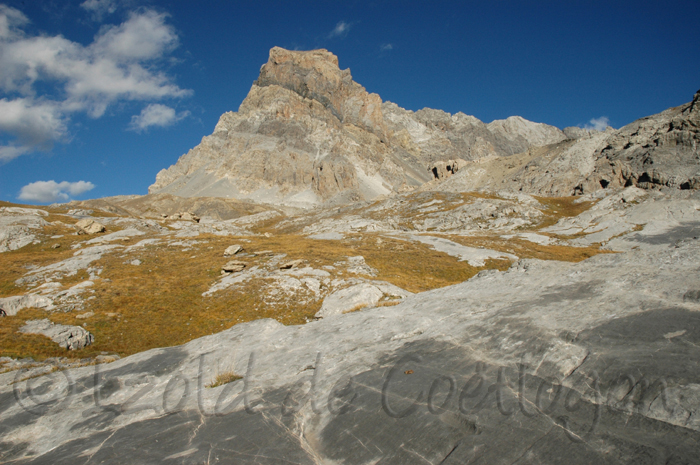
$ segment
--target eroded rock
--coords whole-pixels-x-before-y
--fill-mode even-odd
[[[60,346],[68,350],[79,350],[93,343],[94,341],[94,336],[82,327],[56,324],[47,319],[27,321],[25,325],[20,328],[20,332],[28,334],[39,334],[48,337]]]

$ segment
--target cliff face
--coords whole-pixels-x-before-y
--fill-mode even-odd
[[[647,188],[670,187],[684,189],[700,189],[700,91],[698,91],[691,102],[633,122],[612,134],[607,140],[605,146],[597,153],[595,170],[582,185],[582,189],[594,190],[598,188],[632,186]]]
[[[279,204],[310,205],[328,201],[342,203],[353,200],[372,199],[380,195],[410,190],[432,179],[429,167],[439,160],[472,160],[487,156],[507,156],[534,146],[562,141],[567,137],[557,128],[514,117],[487,125],[475,118],[461,113],[453,115],[437,110],[407,111],[370,93],[353,80],[349,70],[340,70],[336,56],[326,50],[290,51],[275,47],[239,110],[222,115],[212,134],[178,160],[176,164],[160,172],[148,193],[169,193],[181,196],[208,196],[242,198]]]

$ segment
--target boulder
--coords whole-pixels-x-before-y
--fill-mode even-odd
[[[91,219],[82,219],[75,224],[75,226],[78,230],[78,234],[87,234],[91,235],[104,232],[106,229],[104,225]]]
[[[246,262],[239,261],[233,260],[235,261],[230,261],[222,267],[222,272],[227,273],[241,272],[246,266]]]
[[[235,255],[240,252],[243,251],[243,247],[239,245],[232,245],[227,248],[224,252],[224,257],[227,257]]]
[[[18,330],[22,333],[29,334],[39,334],[48,337],[62,347],[68,350],[79,350],[93,343],[94,341],[94,336],[82,327],[75,326],[56,324],[47,319],[40,320],[29,320]]]
[[[183,220],[197,222],[197,224],[200,220],[200,218],[193,213],[191,212],[184,212],[179,214],[180,218]]]

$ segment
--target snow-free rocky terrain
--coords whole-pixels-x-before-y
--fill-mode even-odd
[[[473,117],[434,110],[407,111],[364,90],[328,51],[292,52],[275,48],[238,112],[223,115],[213,134],[158,176],[148,195],[116,197],[42,207],[0,203],[0,306],[8,316],[0,317],[0,462],[16,464],[208,464],[523,464],[595,463],[700,464],[700,92],[691,102],[605,132],[555,128],[516,117],[485,124]]]

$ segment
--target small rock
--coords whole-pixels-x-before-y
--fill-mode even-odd
[[[272,255],[273,253],[273,251],[269,250],[265,250],[261,251],[256,251],[252,253],[254,257],[255,256],[261,256]]]
[[[302,259],[296,259],[298,260],[293,260],[282,263],[279,268],[281,270],[291,269],[296,267],[304,263],[306,261]]]
[[[94,312],[85,312],[87,313],[80,314],[75,317],[78,319],[86,319],[91,317],[94,316]]]
[[[244,250],[243,249],[240,245],[232,245],[227,248],[224,252],[224,257],[232,256]]]
[[[131,265],[138,266],[142,264],[142,262],[138,259],[136,259],[129,262]]]
[[[222,267],[222,271],[226,273],[240,272],[241,271],[246,267],[246,263],[245,262],[237,261],[230,261]]]
[[[61,244],[56,244],[52,245],[53,250],[54,249],[57,249],[61,247]]]

